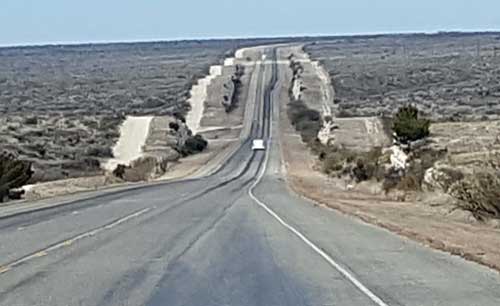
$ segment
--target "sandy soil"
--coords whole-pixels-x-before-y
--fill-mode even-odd
[[[390,145],[391,141],[384,131],[383,125],[378,117],[366,117],[364,118],[335,118],[335,122],[339,128],[335,130],[335,143],[340,146],[348,149],[362,151],[368,151],[374,147],[386,147]]]
[[[65,195],[88,191],[97,190],[114,186],[123,185],[123,182],[112,176],[106,176],[102,175],[99,176],[76,178],[46,182],[33,185],[30,185],[23,187],[26,192],[24,200],[31,201]]]
[[[148,135],[150,124],[154,117],[150,116],[138,117],[128,116],[120,128],[120,137],[117,143],[113,149],[114,158],[109,160],[105,165],[105,170],[111,171],[119,164],[129,165],[134,160],[142,156],[144,143],[146,143],[146,139]]]
[[[465,154],[479,152],[491,152],[500,150],[500,121],[494,121],[464,122],[455,122],[435,123],[431,125],[431,130],[430,141],[442,148],[446,148],[449,153],[454,154]]]

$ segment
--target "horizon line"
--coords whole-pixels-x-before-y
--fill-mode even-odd
[[[59,41],[39,42],[4,44],[0,44],[0,48],[20,48],[39,47],[62,46],[96,45],[113,44],[124,44],[166,42],[206,41],[227,40],[241,40],[264,39],[309,38],[323,38],[348,37],[371,36],[394,35],[435,35],[443,33],[474,34],[491,34],[500,33],[500,29],[446,29],[444,30],[433,30],[385,31],[363,32],[348,32],[331,34],[327,33],[314,33],[292,34],[261,36],[225,36],[187,37],[165,38],[155,38],[111,40],[66,41]]]

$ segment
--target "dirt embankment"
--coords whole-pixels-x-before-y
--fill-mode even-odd
[[[282,151],[288,182],[292,189],[300,195],[312,200],[319,206],[334,209],[346,214],[358,217],[368,223],[383,227],[398,234],[420,242],[431,247],[448,252],[485,265],[500,271],[500,227],[494,222],[487,224],[479,222],[469,213],[455,208],[440,201],[438,206],[433,195],[420,195],[417,201],[408,201],[404,202],[388,200],[384,195],[376,192],[362,192],[358,190],[349,190],[335,179],[318,171],[317,166],[318,157],[312,154],[309,148],[301,139],[287,116],[287,103],[280,103],[280,127]],[[446,136],[441,127],[434,130],[437,135]],[[369,124],[361,123],[365,130],[372,129]],[[287,74],[290,83],[292,79],[291,69]],[[369,187],[366,186],[363,191],[369,190]]]
[[[118,164],[130,165],[131,162],[143,156],[143,147],[145,144],[148,136],[150,125],[153,119],[153,116],[138,117],[128,116],[120,128],[120,137],[113,149],[114,158],[108,160],[104,167],[108,171],[113,171]]]
[[[186,117],[186,122],[194,134],[198,133],[200,129],[200,125],[204,111],[205,101],[207,97],[207,90],[212,81],[216,78],[222,74],[222,66],[217,65],[210,67],[210,73],[205,77],[199,80],[197,84],[192,88],[191,93],[191,97],[188,101],[191,107],[191,109],[188,113]]]

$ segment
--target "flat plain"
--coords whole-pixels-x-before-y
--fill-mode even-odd
[[[314,60],[319,60],[331,76],[336,93],[336,102],[339,107],[339,116],[349,117],[356,116],[392,115],[398,107],[408,103],[416,104],[421,111],[436,121],[470,121],[498,119],[500,114],[500,33],[439,33],[434,35],[426,34],[410,34],[348,37],[339,37],[332,40],[308,44],[305,49]]]

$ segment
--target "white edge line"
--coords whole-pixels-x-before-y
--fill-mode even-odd
[[[266,171],[269,158],[269,153],[271,146],[270,146],[272,138],[272,115],[274,112],[274,106],[272,109],[270,123],[270,133],[267,146],[268,149],[265,152],[265,157],[264,164],[255,182],[251,186],[248,191],[249,196],[270,215],[278,221],[282,225],[302,240],[307,245],[324,259],[335,269],[378,306],[389,306],[385,302],[365,286],[346,269],[336,262],[327,254],[296,229],[287,223],[263,202],[258,199],[253,193],[255,188],[261,181]]]

